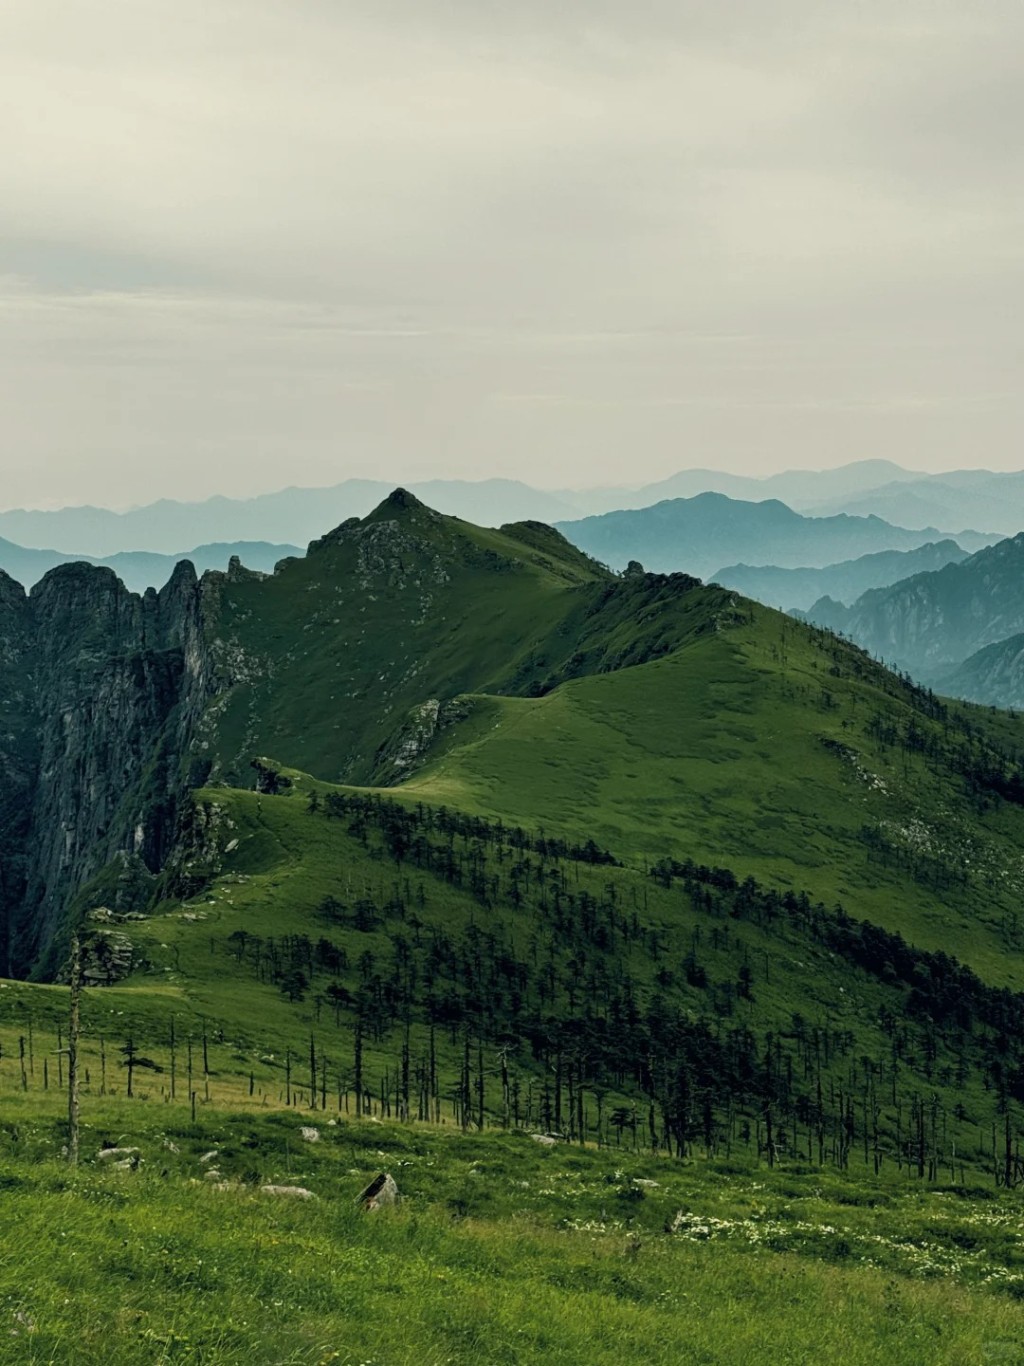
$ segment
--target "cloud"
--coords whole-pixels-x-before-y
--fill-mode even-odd
[[[771,468],[881,454],[927,464],[1014,464],[1019,401],[1004,376],[1019,360],[1023,188],[1012,135],[1024,112],[1011,57],[1024,33],[1019,5],[733,3],[601,0],[555,6],[460,0],[242,2],[11,0],[0,32],[0,253],[5,479],[0,501],[127,500],[374,472],[398,475],[508,473],[553,484],[660,476],[691,461]]]

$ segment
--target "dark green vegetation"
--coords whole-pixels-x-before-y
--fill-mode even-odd
[[[0,988],[0,1092],[17,1120],[7,1139],[15,1190],[66,1202],[106,1258],[129,1223],[140,1240],[106,1278],[157,1296],[159,1324],[119,1320],[124,1361],[148,1360],[140,1332],[159,1331],[166,1360],[233,1361],[278,1328],[279,1307],[312,1334],[261,1360],[331,1360],[317,1316],[344,1326],[344,1360],[445,1360],[436,1275],[469,1300],[477,1334],[450,1338],[450,1359],[612,1361],[631,1331],[652,1360],[749,1360],[755,1327],[797,1362],[826,1304],[866,1360],[976,1360],[1017,1331],[1012,1248],[983,1246],[961,1278],[956,1238],[980,1236],[943,1223],[938,1187],[956,1188],[970,1218],[1015,1201],[1024,1100],[1024,781],[1017,719],[947,702],[880,667],[856,646],[682,574],[610,573],[536,522],[487,531],[434,513],[400,490],[365,520],[343,525],[272,576],[178,574],[162,594],[134,598],[98,569],[55,570],[29,598],[1,582],[5,910],[17,967],[39,978],[59,972],[72,923],[87,939],[89,979],[83,1014],[87,1139],[150,1145],[111,1229],[82,1212],[116,1176],[25,1174],[37,1141],[58,1147],[56,1122],[32,1129],[63,1102],[66,987],[21,981]],[[339,1114],[355,1126],[331,1137],[337,1169],[296,1158],[293,1175],[323,1176],[324,1209],[272,1213],[242,1191],[183,1187],[186,1167],[152,1153],[157,1133],[213,1147],[239,1134],[223,1179],[250,1186],[282,1177],[275,1123],[295,1134],[300,1111],[320,1125]],[[696,1249],[684,1234],[712,1212],[707,1183],[730,1176],[720,1199],[744,1201],[757,1180],[795,1200],[830,1191],[795,1246],[773,1226],[772,1239],[804,1260],[760,1275],[728,1233]],[[382,1124],[381,1157],[440,1166],[396,1220],[367,1233],[329,1182],[348,1173],[356,1190],[370,1167],[351,1152]],[[196,1258],[220,1268],[217,1339],[182,1307],[187,1292],[148,1258],[201,1207],[223,1197],[221,1232],[197,1235]],[[892,1202],[891,1243],[907,1209],[929,1221],[927,1269],[951,1282],[934,1298],[916,1285],[912,1255],[875,1267],[866,1225],[831,1217],[840,1198]],[[506,1176],[530,1182],[548,1157],[578,1170],[583,1225],[605,1210],[605,1229],[553,1226],[551,1198],[509,1204]],[[271,1297],[243,1246],[277,1222],[280,1250],[267,1260],[304,1289]],[[613,1171],[640,1160],[671,1188],[671,1210]],[[659,1257],[632,1298],[614,1285],[652,1238]],[[476,1204],[461,1165],[498,1163]],[[608,1174],[628,1216],[587,1202]],[[700,1287],[695,1305],[658,1300],[683,1275]],[[523,1283],[493,1310],[493,1282],[516,1264]],[[793,1273],[793,1296],[768,1308],[776,1275]],[[399,1330],[380,1295],[411,1296]],[[349,1283],[337,1245],[362,1249]],[[550,1292],[547,1277],[560,1258],[573,1271]],[[522,1130],[561,1137],[547,1155]],[[753,1319],[736,1302],[753,1276]]]
[[[894,1164],[910,1177],[1016,1183],[1024,997],[987,986],[973,971],[801,895],[766,890],[725,870],[666,858],[646,872],[618,866],[604,850],[444,811],[321,787],[295,773],[275,775],[282,795],[210,792],[200,799],[188,857],[173,873],[179,894],[149,920],[123,922],[138,966],[128,988],[90,993],[84,1028],[95,1056],[101,1034],[111,1051],[137,1048],[158,1062],[167,1086],[174,1019],[180,1085],[184,1039],[217,1043],[215,1074],[250,1075],[253,1095],[284,1099],[297,1090],[314,1109],[344,1092],[354,1111],[473,1127],[538,1127],[581,1142],[611,1144],[627,1133],[653,1151],[684,1156],[696,1149],[877,1171]],[[29,1015],[54,1034],[53,998],[25,990],[3,1002],[11,1028],[27,1038]],[[109,998],[121,1015],[103,1016]]]
[[[919,573],[934,571],[967,558],[967,554],[954,540],[944,540],[907,551],[881,551],[819,568],[780,568],[768,565],[758,567],[743,563],[717,570],[710,576],[713,581],[781,610],[807,610],[824,597],[848,606],[867,591],[888,586]]]
[[[704,576],[722,565],[742,561],[788,568],[828,565],[880,551],[911,550],[940,540],[950,532],[935,529],[909,530],[874,516],[858,517],[842,513],[826,517],[803,516],[780,501],[746,502],[716,493],[704,493],[692,498],[673,498],[642,509],[618,511],[558,524],[567,537],[586,552],[618,569],[631,560],[641,561],[650,568],[667,571],[683,569]],[[998,539],[969,532],[956,538],[963,547],[972,550]]]

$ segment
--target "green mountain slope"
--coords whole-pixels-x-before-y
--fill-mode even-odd
[[[1001,775],[1018,772],[1019,721],[946,705],[896,679],[846,643],[793,625],[776,613],[747,604],[744,618],[638,669],[571,682],[541,700],[475,699],[477,713],[438,740],[425,768],[410,779],[405,789],[427,798],[563,832],[582,831],[642,861],[668,854],[721,862],[779,888],[803,887],[924,944],[961,954],[998,979],[1024,986],[1014,948],[1018,899],[1024,886],[1024,808],[1007,799]]]
[[[342,526],[268,579],[236,570],[177,582],[174,600],[126,599],[109,579],[103,614],[81,635],[93,571],[79,566],[82,595],[64,601],[61,577],[30,598],[7,591],[4,683],[14,730],[19,634],[42,630],[39,603],[59,596],[61,629],[85,674],[128,697],[154,643],[167,658],[155,716],[162,792],[177,771],[204,785],[174,798],[175,836],[149,865],[115,841],[117,810],[105,807],[116,853],[68,898],[49,961],[59,967],[69,922],[85,934],[91,982],[84,1020],[91,1069],[141,1054],[164,1086],[185,1039],[212,1101],[324,1106],[328,1092],[385,1118],[551,1130],[576,1141],[610,1143],[634,1125],[657,1152],[744,1150],[752,1161],[882,1165],[923,1177],[966,1164],[989,1177],[998,1163],[992,1125],[1016,1135],[1024,1092],[1023,783],[1016,718],[946,703],[883,669],[852,644],[682,575],[610,574],[537,523],[486,531],[435,513],[399,490],[368,518]],[[16,1058],[25,1035],[54,1034],[65,1004],[61,988],[16,984],[0,992],[3,1058]],[[97,750],[82,790],[66,777],[62,810],[82,814],[103,771]],[[117,762],[144,765],[148,716],[132,715]],[[50,672],[66,668],[59,641],[46,637]],[[126,767],[131,802],[146,776]]]
[[[218,1103],[293,1101],[301,1106],[474,1127],[538,1127],[576,1140],[611,1144],[625,1126],[644,1128],[643,1145],[681,1155],[693,1147],[848,1166],[854,1149],[864,1163],[992,1165],[990,1122],[1024,1099],[1024,997],[993,989],[942,952],[929,954],[798,891],[780,895],[724,868],[665,858],[649,869],[618,865],[594,843],[575,844],[439,808],[323,785],[293,770],[276,770],[278,796],[216,788],[203,792],[160,903],[147,918],[89,915],[83,930],[130,941],[134,970],[124,984],[90,992],[84,1017],[86,1055],[95,1077],[106,1057],[143,1056],[137,1085],[166,1094],[177,1039],[178,1085]],[[23,986],[0,997],[0,1040],[9,1059],[34,1019],[38,1050],[60,1025],[63,992]]]
[[[47,731],[46,801],[36,804],[50,868],[62,865],[51,812],[76,820],[83,878],[96,875],[98,849],[122,849],[111,877],[157,875],[167,856],[176,811],[188,808],[185,780],[251,788],[256,755],[329,781],[401,788],[411,796],[600,842],[641,863],[666,856],[721,862],[772,885],[843,900],[854,913],[960,954],[999,981],[1016,981],[1016,960],[1007,957],[1022,878],[1023,810],[1012,798],[1018,739],[1015,721],[944,706],[879,667],[854,647],[684,575],[610,574],[540,523],[485,530],[435,513],[401,490],[363,520],[347,522],[268,578],[243,571],[177,579],[164,602],[170,646],[154,703],[150,621],[158,602],[128,598],[102,577],[104,622],[89,623],[95,569],[56,570],[26,602],[11,594],[8,654],[16,662],[23,622],[35,623],[52,691],[36,701],[37,713],[57,704],[63,679],[86,662],[90,686],[127,699],[137,675],[145,708],[131,712],[132,729],[103,737],[102,721],[73,741]],[[123,751],[139,788],[103,793],[105,755]],[[64,603],[72,576],[78,592],[73,625],[50,641],[46,603]],[[18,718],[24,668],[14,665],[6,705]],[[51,909],[61,888],[66,907],[77,888],[68,878],[47,884]],[[31,863],[34,835],[12,852],[8,867]],[[9,755],[31,756],[30,732]],[[24,803],[18,798],[5,820],[15,827]],[[108,618],[121,634],[105,642]]]
[[[363,521],[353,520],[311,546],[306,560],[289,561],[272,580],[242,580],[219,588],[213,647],[225,686],[204,731],[214,775],[237,783],[246,773],[252,752],[267,754],[335,781],[372,782],[408,740],[414,747],[448,719],[438,704],[466,693],[543,693],[568,676],[617,669],[672,650],[694,634],[712,627],[716,614],[729,609],[730,596],[681,577],[668,587],[638,578],[619,580],[541,524],[524,523],[493,531],[442,516],[400,491]]]

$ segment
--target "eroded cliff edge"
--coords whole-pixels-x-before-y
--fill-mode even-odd
[[[140,875],[158,872],[172,843],[181,796],[197,775],[190,772],[190,748],[195,726],[216,684],[204,632],[205,590],[190,562],[180,563],[165,588],[140,595],[128,591],[110,570],[77,563],[53,569],[29,594],[0,572],[0,975],[23,975],[45,963],[65,908],[76,893],[117,857],[137,864]]]

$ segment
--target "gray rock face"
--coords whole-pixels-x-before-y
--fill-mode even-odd
[[[174,836],[178,805],[186,783],[185,758],[194,729],[215,685],[203,632],[203,590],[190,563],[184,562],[161,593],[131,594],[110,570],[77,563],[53,569],[29,594],[0,573],[0,974],[16,975],[44,966],[62,914],[76,894],[120,855],[114,887],[103,889],[102,902],[129,906],[165,861]]]
[[[401,1199],[397,1184],[389,1173],[380,1173],[360,1194],[357,1198],[357,1205],[365,1211],[372,1212],[384,1207],[399,1205]]]

